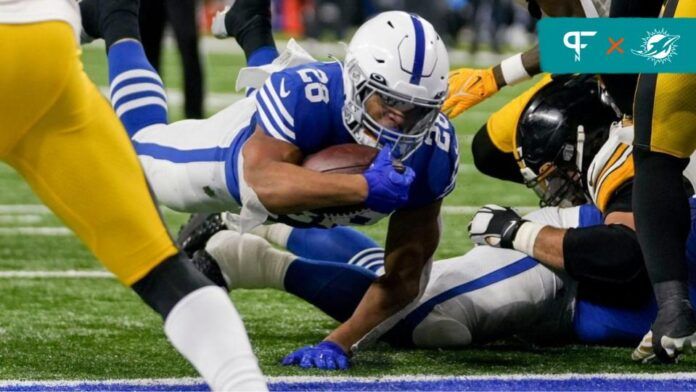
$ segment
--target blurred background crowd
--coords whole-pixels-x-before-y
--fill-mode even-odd
[[[484,56],[483,63],[490,63],[487,56],[526,49],[534,42],[535,21],[520,3],[513,0],[272,0],[274,19],[274,28],[279,38],[290,37],[321,42],[333,42],[350,39],[353,30],[373,15],[386,10],[403,10],[419,14],[431,22],[450,48],[460,55],[451,58],[451,63],[474,62],[471,56]],[[180,54],[184,80],[184,113],[187,118],[201,118],[205,112],[203,106],[205,83],[200,52],[200,39],[210,35],[210,27],[213,16],[232,0],[141,0],[141,30],[144,47],[149,60],[160,71],[161,53],[163,39],[172,37]]]
[[[318,39],[346,39],[352,30],[376,13],[389,10],[404,10],[419,14],[430,21],[450,46],[463,46],[474,52],[482,48],[496,52],[504,50],[509,46],[516,48],[528,45],[529,35],[534,30],[534,21],[526,10],[512,0],[321,0],[273,0],[275,29],[290,36]],[[199,17],[200,29],[203,34],[209,31],[210,20],[216,11],[225,5],[225,0],[204,0]]]

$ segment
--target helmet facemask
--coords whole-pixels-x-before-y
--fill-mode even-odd
[[[534,191],[540,199],[540,206],[570,207],[586,203],[591,200],[583,183],[583,160],[585,148],[585,132],[583,126],[578,126],[575,145],[566,144],[552,161],[544,163],[540,166],[537,173],[525,164],[523,159],[517,160],[526,186]]]
[[[534,191],[540,199],[539,203],[540,207],[554,206],[561,207],[571,207],[586,203],[589,200],[582,184],[582,173],[574,166],[560,167],[553,163],[549,162],[541,166],[538,174],[534,172],[531,168],[526,167],[521,170],[526,186]]]
[[[346,100],[343,111],[344,123],[358,143],[374,147],[381,148],[387,145],[391,146],[393,156],[402,160],[407,159],[423,142],[438,116],[444,97],[437,99],[423,99],[405,95],[387,87],[386,82],[379,74],[372,74],[368,78],[355,60],[345,64],[346,80]],[[380,105],[393,109],[403,115],[403,121],[398,129],[382,126],[378,120],[370,114],[369,105]]]

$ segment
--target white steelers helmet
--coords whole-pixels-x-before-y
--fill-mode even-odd
[[[429,22],[419,16],[400,11],[389,11],[377,15],[359,28],[350,42],[344,64],[344,77],[346,100],[343,110],[344,123],[358,143],[378,147],[390,144],[396,157],[405,159],[420,146],[436,119],[447,93],[449,64],[448,53],[442,40]],[[404,124],[397,129],[383,127],[366,111],[365,102],[374,94],[379,95],[383,103],[404,113]]]

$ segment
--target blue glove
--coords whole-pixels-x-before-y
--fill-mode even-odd
[[[390,213],[406,204],[408,200],[409,189],[415,178],[415,172],[410,168],[406,166],[404,172],[400,173],[394,168],[391,153],[391,146],[385,145],[381,150],[369,168],[363,173],[368,185],[368,194],[365,204],[369,209],[382,213]]]
[[[323,341],[314,346],[307,346],[299,349],[285,357],[282,361],[282,365],[288,366],[295,365],[305,369],[312,368],[316,368],[326,370],[347,370],[350,366],[350,359],[340,346],[332,342],[327,341]]]

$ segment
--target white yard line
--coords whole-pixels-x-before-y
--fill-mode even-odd
[[[42,221],[43,217],[38,214],[10,214],[4,215],[0,214],[0,224],[29,224],[38,223]]]
[[[19,223],[31,223],[40,221],[42,219],[41,215],[48,215],[52,212],[43,205],[0,205],[0,224]],[[11,236],[15,235],[32,236],[71,236],[75,235],[67,227],[53,226],[21,226],[17,227],[0,227],[0,236]],[[443,214],[450,215],[470,215],[475,213],[481,206],[477,205],[455,205],[453,206],[443,206],[442,209]],[[522,206],[515,209],[521,214],[526,214],[536,210],[540,207],[534,206]],[[13,219],[14,214],[19,214],[19,219]],[[162,208],[167,212],[175,212],[166,208]],[[2,214],[6,214],[3,218]]]
[[[39,204],[0,204],[0,214],[41,214],[50,213],[49,209],[43,205]]]
[[[74,234],[68,229],[64,227],[2,227],[0,230],[0,236],[24,235],[25,236],[70,236]]]
[[[107,271],[99,270],[58,270],[54,271],[40,270],[8,270],[6,271],[0,271],[0,279],[21,278],[26,278],[30,279],[37,278],[58,278],[60,279],[71,278],[106,279],[112,279],[116,278],[113,274]]]

